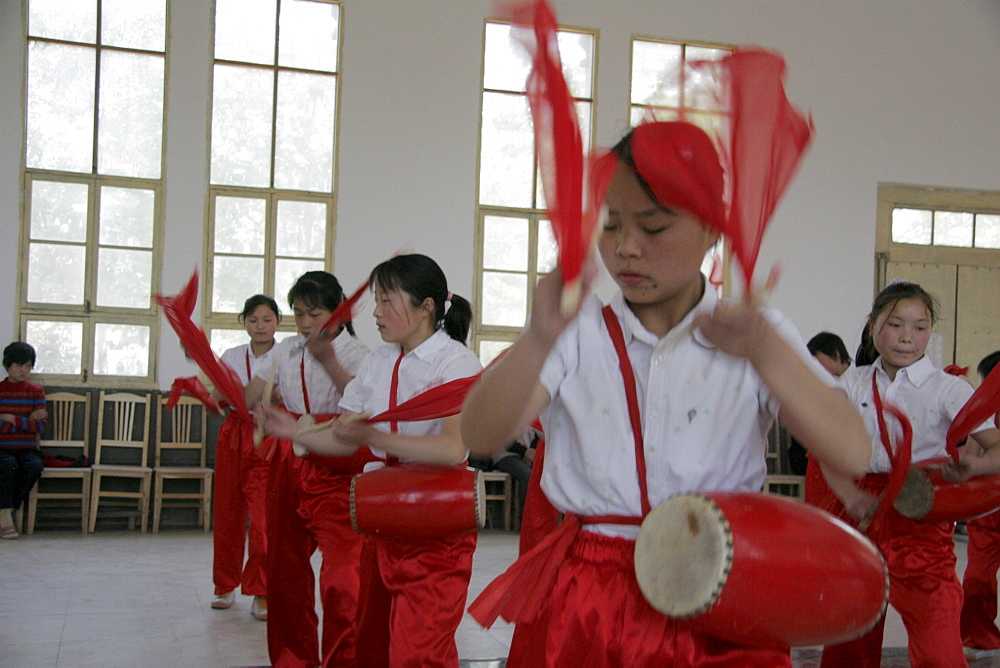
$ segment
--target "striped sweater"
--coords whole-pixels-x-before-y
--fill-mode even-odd
[[[46,420],[31,419],[28,417],[34,410],[46,408],[45,392],[43,388],[28,382],[13,383],[7,378],[0,382],[0,414],[11,414],[16,417],[15,424],[5,421],[0,422],[0,448],[36,448],[38,435],[43,432],[46,426]]]

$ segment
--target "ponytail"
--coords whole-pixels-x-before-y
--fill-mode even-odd
[[[443,327],[448,335],[455,340],[465,344],[471,326],[472,318],[472,310],[470,302],[464,298],[458,295],[450,294],[450,306],[447,310],[442,321]]]

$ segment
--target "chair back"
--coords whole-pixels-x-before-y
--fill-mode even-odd
[[[103,390],[100,392],[95,464],[119,464],[126,463],[146,467],[148,459],[147,447],[151,414],[151,395],[142,396],[130,393],[107,393]],[[120,449],[138,450],[140,463],[133,462],[109,461],[109,457],[119,459],[123,453],[111,454]]]
[[[181,396],[172,410],[167,410],[166,405],[169,399],[168,395],[160,395],[158,416],[159,420],[158,427],[156,431],[155,462],[154,466],[158,468],[165,464],[169,466],[206,466],[207,450],[207,411],[201,402],[191,397]],[[171,458],[183,458],[186,453],[190,453],[192,461],[163,461],[164,452]]]
[[[87,442],[89,435],[91,396],[86,392],[81,394],[70,392],[54,392],[46,394],[49,430],[39,438],[39,446],[46,450],[62,449],[73,450],[75,454],[87,455]]]

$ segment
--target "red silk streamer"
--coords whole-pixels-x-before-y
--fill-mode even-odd
[[[1000,410],[1000,365],[996,366],[986,377],[966,403],[959,411],[949,427],[946,437],[946,447],[956,463],[958,463],[957,445],[967,439],[973,429],[980,425]]]
[[[158,294],[154,296],[155,301],[162,307],[167,320],[178,336],[185,350],[237,413],[250,420],[250,413],[246,406],[242,384],[235,372],[216,357],[204,332],[191,319],[198,289],[198,273],[196,269],[187,285],[174,297],[166,297]]]
[[[345,298],[335,309],[328,320],[322,325],[321,330],[335,329],[353,319],[355,312],[354,307],[365,292],[368,286],[366,281],[349,297]]]
[[[558,26],[553,10],[545,0],[513,3],[500,9],[520,28],[532,30],[531,34],[521,30],[519,37],[532,58],[532,68],[526,86],[533,122],[536,152],[550,220],[558,248],[558,258],[564,289],[563,312],[575,310],[580,297],[580,276],[596,226],[601,202],[613,171],[606,161],[585,161],[575,103],[563,74],[558,45]],[[585,209],[584,205],[585,169],[591,166],[592,176]]]
[[[167,410],[173,410],[182,394],[186,393],[194,397],[200,401],[210,410],[216,413],[221,413],[221,409],[212,398],[207,390],[197,376],[183,377],[174,379],[166,406]]]
[[[413,397],[382,413],[366,419],[368,423],[396,421],[407,422],[429,420],[453,416],[461,412],[466,394],[480,377],[481,373],[472,376],[453,380],[434,387]]]
[[[941,370],[950,375],[959,376],[967,376],[969,370],[969,366],[963,367],[956,364],[949,364]]]
[[[728,237],[743,274],[746,294],[752,293],[752,276],[765,230],[811,139],[813,128],[811,120],[792,107],[785,95],[782,82],[786,65],[780,56],[753,46],[736,51],[720,61],[694,63],[695,67],[713,71],[722,88],[720,108],[730,111],[729,140],[719,137],[716,142],[722,149],[722,162],[729,170],[729,205],[727,214],[722,193],[722,169],[717,152],[706,135],[688,123],[646,123],[636,128],[632,143],[633,159],[639,172],[662,204],[683,209]]]

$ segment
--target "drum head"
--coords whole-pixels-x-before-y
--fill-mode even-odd
[[[894,508],[902,515],[910,519],[918,520],[924,518],[932,509],[934,498],[934,490],[932,482],[926,472],[918,466],[911,465],[908,471],[902,487],[893,504]]]
[[[653,608],[670,617],[679,619],[700,615],[712,606],[723,589],[733,561],[733,543],[730,525],[719,506],[710,498],[694,493],[669,498],[650,512],[641,526],[635,549],[635,567],[637,580],[642,593]]]
[[[486,517],[486,496],[485,483],[480,470],[469,467],[469,469],[475,471],[474,495],[476,519],[477,526],[481,529],[485,527]]]

